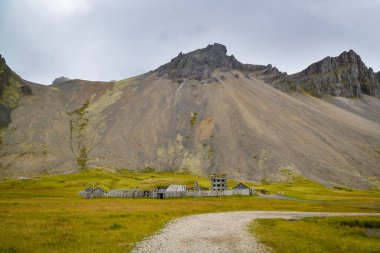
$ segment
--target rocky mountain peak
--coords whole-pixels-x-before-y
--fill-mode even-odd
[[[226,46],[218,43],[213,43],[215,44],[210,44],[203,50],[199,50],[199,52],[202,52],[210,55],[211,54],[226,56],[227,54],[227,50]]]
[[[355,51],[351,50],[347,51],[343,51],[339,56],[335,57],[331,57],[329,56],[317,62],[312,64],[302,72],[306,74],[320,74],[327,73],[331,71],[336,68],[346,66],[352,65],[361,67],[365,66],[360,57]]]
[[[325,94],[336,96],[351,97],[359,97],[364,94],[375,96],[380,96],[380,86],[379,81],[372,69],[367,67],[363,62],[360,56],[352,50],[342,52],[338,57],[327,57],[317,62],[312,64],[304,70],[299,73],[292,75],[287,78],[287,82],[292,84],[293,86],[310,92],[316,96],[321,96]]]
[[[227,54],[227,47],[221,44],[215,43],[212,45],[208,45],[206,48],[200,49],[184,54],[181,52],[178,56],[174,58],[168,63],[159,67],[157,70],[160,76],[167,75],[171,79],[176,80],[174,79],[186,78],[198,80],[203,80],[209,78],[214,70],[218,68],[223,71],[227,71],[233,69],[241,68],[242,64],[238,61],[237,61],[233,55],[229,56]]]

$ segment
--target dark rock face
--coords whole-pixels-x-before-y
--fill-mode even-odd
[[[11,121],[11,109],[9,108],[5,105],[1,103],[0,104],[0,127],[5,127],[9,125]]]
[[[170,63],[160,66],[157,70],[160,76],[166,75],[173,80],[184,78],[199,80],[202,80],[210,78],[212,73],[215,69],[219,69],[223,72],[236,69],[243,72],[254,73],[256,77],[260,78],[268,82],[272,82],[280,78],[286,77],[286,73],[280,72],[277,68],[270,65],[260,65],[244,64],[235,59],[234,55],[228,56],[226,46],[216,43],[212,45],[209,45],[205,48],[196,50],[186,54],[181,53],[176,57],[172,59]]]
[[[0,127],[3,127],[8,126],[11,120],[11,109],[1,100],[3,100],[4,92],[6,87],[9,86],[9,80],[11,73],[10,69],[7,67],[5,59],[0,55]]]
[[[32,95],[32,90],[29,86],[24,84],[24,85],[21,86],[20,89],[23,95]]]
[[[6,64],[6,62],[4,58],[3,58],[1,54],[0,55],[0,64]]]
[[[0,96],[1,96],[5,87],[9,86],[9,80],[11,75],[11,71],[7,66],[5,62],[5,59],[0,56]]]
[[[57,85],[63,83],[67,81],[70,81],[71,79],[67,77],[61,76],[62,77],[58,77],[54,79],[52,83],[53,85]]]
[[[287,86],[282,84],[287,77],[288,76],[286,72],[282,72],[280,71],[275,67],[270,64],[266,65],[257,65],[243,64],[242,72],[243,71],[250,73],[253,73],[254,76],[262,80],[276,88],[283,91],[287,91],[289,90]]]
[[[212,45],[209,45],[205,48],[196,50],[186,54],[181,53],[176,57],[171,60],[171,62],[161,66],[157,69],[158,73],[162,76],[167,74],[169,78],[175,80],[175,79],[186,78],[198,80],[203,80],[209,78],[214,70],[218,68],[224,71],[241,68],[243,64],[236,60],[233,55],[229,56],[226,54],[227,50],[225,46],[220,44],[216,43]]]
[[[311,65],[303,71],[293,75],[281,81],[283,85],[288,86],[288,89],[303,90],[310,92],[314,95],[319,97],[326,94],[335,96],[352,97],[360,97],[362,93],[373,96],[380,96],[380,89],[379,80],[371,68],[367,68],[359,56],[352,50],[344,52],[337,57],[327,57],[322,60]]]
[[[26,95],[31,95],[32,91],[30,87],[24,83],[22,79],[12,72],[12,70],[7,66],[4,58],[0,54],[0,127],[6,127],[10,124],[11,120],[11,111],[17,106],[18,100],[21,96]]]

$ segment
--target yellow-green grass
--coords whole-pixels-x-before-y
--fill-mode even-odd
[[[242,196],[199,198],[183,198],[159,200],[152,199],[102,198],[88,200],[78,197],[78,191],[89,185],[101,185],[108,188],[130,188],[151,189],[158,185],[183,184],[191,187],[196,180],[202,187],[209,187],[209,179],[192,175],[169,173],[141,173],[126,171],[115,173],[106,170],[94,169],[66,175],[44,176],[27,180],[11,179],[0,181],[0,252],[122,252],[129,251],[135,243],[156,232],[169,221],[177,217],[199,213],[246,210],[280,210],[350,212],[380,212],[380,197],[378,192],[370,191],[362,191],[331,190],[319,185],[295,182],[293,187],[276,185],[264,185],[258,187],[265,187],[273,193],[278,188],[286,187],[290,193],[299,191],[300,187],[305,191],[303,195],[310,199],[318,195],[314,191],[331,196],[329,201],[295,201],[266,199],[250,196]],[[335,191],[338,199],[344,196],[346,201],[332,201]],[[236,182],[229,181],[229,185],[233,186]]]
[[[269,219],[263,219],[255,220],[251,225],[251,231],[259,240],[263,244],[272,248],[274,252],[288,253],[307,252],[315,253],[326,252],[380,252],[380,217],[331,217],[327,218],[307,218],[299,220]]]
[[[263,189],[270,194],[277,194],[279,193],[287,196],[305,200],[311,200],[334,201],[342,202],[351,201],[362,201],[363,198],[367,202],[380,202],[380,190],[364,190],[354,189],[343,187],[328,188],[322,185],[308,179],[301,177],[295,177],[292,182],[284,182],[268,184],[263,184],[255,185],[256,189],[263,190]]]
[[[78,195],[78,191],[82,190],[87,186],[102,186],[109,189],[122,188],[137,188],[145,190],[154,189],[158,186],[167,186],[171,184],[180,184],[190,187],[194,186],[194,182],[197,181],[199,185],[206,188],[210,186],[209,180],[207,179],[192,175],[177,173],[172,173],[164,172],[160,173],[148,172],[144,173],[138,172],[133,172],[126,170],[116,172],[100,169],[89,169],[75,173],[63,175],[47,175],[27,180],[11,179],[0,182],[0,197],[38,197],[46,197],[50,196],[57,197],[72,197]]]

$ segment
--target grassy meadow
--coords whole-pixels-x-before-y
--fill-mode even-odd
[[[192,187],[195,180],[200,186],[209,187],[209,180],[192,175],[169,173],[159,173],[151,172],[139,173],[127,171],[113,172],[100,169],[90,169],[76,173],[64,175],[46,175],[27,180],[11,179],[0,181],[0,252],[129,252],[137,242],[159,230],[167,222],[177,217],[199,213],[246,210],[285,210],[308,211],[357,212],[380,212],[380,192],[348,189],[331,189],[302,178],[296,178],[293,183],[287,183],[255,185],[259,190],[295,197],[300,200],[287,200],[265,199],[254,196],[237,196],[223,197],[166,199],[162,200],[152,199],[102,198],[86,200],[78,197],[78,191],[83,190],[85,186],[93,185],[108,188],[130,188],[151,189],[159,185],[182,184]],[[229,186],[233,186],[238,182],[228,181]]]
[[[290,253],[307,252],[313,253],[330,252],[344,253],[347,252],[380,252],[380,217],[330,217],[326,218],[306,218],[298,220],[270,219],[263,219],[255,220],[251,225],[251,232],[255,234],[259,241],[272,248],[274,252]]]

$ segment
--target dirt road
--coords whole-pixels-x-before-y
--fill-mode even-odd
[[[333,213],[311,212],[294,212],[272,211],[243,211],[239,212],[235,212],[213,213],[188,216],[177,219],[169,223],[158,233],[139,243],[132,252],[163,252],[167,253],[176,252],[241,252],[267,252],[264,246],[259,243],[248,231],[248,225],[252,220],[260,218],[275,218],[294,219],[313,216],[362,216],[375,215],[380,216],[380,213],[366,213]]]

